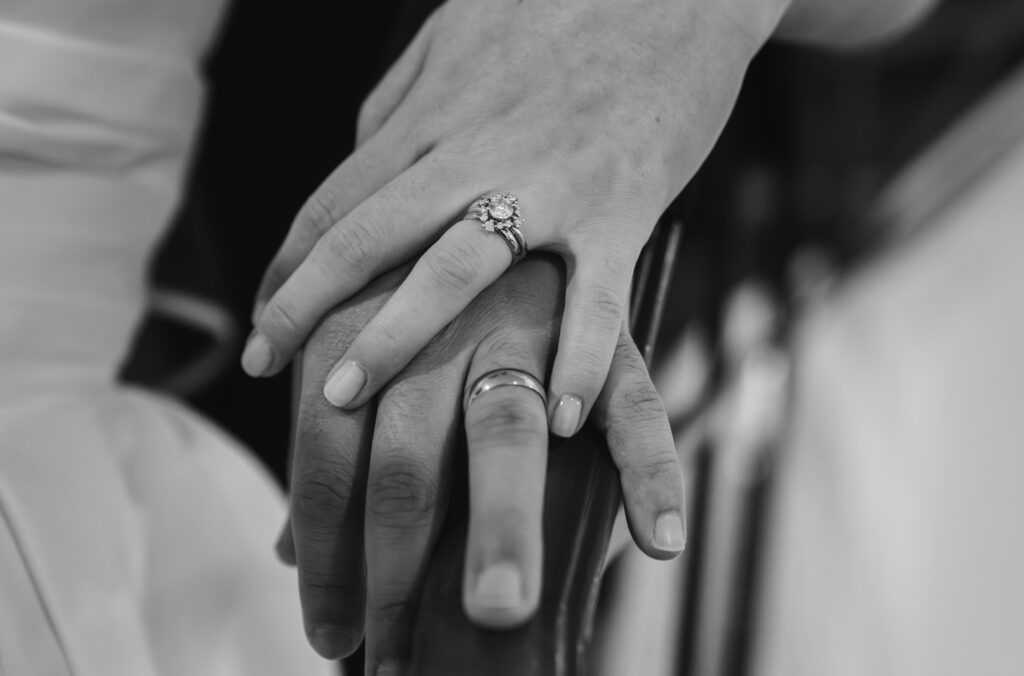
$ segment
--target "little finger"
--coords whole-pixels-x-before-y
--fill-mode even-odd
[[[592,418],[606,436],[612,458],[620,472],[623,500],[633,538],[640,549],[653,558],[664,559],[674,557],[684,549],[686,540],[684,491],[681,467],[667,415],[638,349],[624,328],[618,338],[614,357],[605,387],[595,405]]]
[[[628,253],[596,252],[592,255],[580,254],[569,274],[559,345],[553,366],[549,391],[549,417],[552,434],[568,438],[577,433],[585,421],[606,380],[625,311],[634,260]]]

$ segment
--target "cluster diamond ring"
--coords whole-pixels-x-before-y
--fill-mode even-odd
[[[520,210],[518,197],[510,193],[495,193],[477,199],[470,207],[464,220],[477,220],[485,230],[499,234],[504,238],[511,251],[513,264],[517,263],[526,255],[528,248],[521,229],[524,223]]]

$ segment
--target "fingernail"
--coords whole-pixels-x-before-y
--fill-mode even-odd
[[[347,361],[335,372],[328,379],[324,388],[324,395],[331,404],[339,408],[344,407],[354,400],[365,384],[367,377],[365,371],[355,361]]]
[[[261,334],[255,331],[250,336],[242,355],[241,362],[244,372],[253,377],[263,376],[269,369],[273,361],[273,352],[269,341]]]
[[[326,659],[339,659],[353,650],[353,634],[349,631],[333,625],[321,625],[314,628],[309,637],[310,643],[316,652]]]
[[[561,395],[552,415],[550,425],[552,434],[562,437],[570,437],[575,433],[579,425],[582,409],[582,401],[580,397],[571,394]]]
[[[519,607],[523,601],[522,578],[518,567],[511,563],[495,563],[488,567],[478,576],[474,592],[474,602],[479,607],[495,609],[507,609]]]
[[[663,551],[670,552],[681,552],[685,547],[685,534],[682,520],[677,512],[665,512],[657,517],[654,528],[654,546]]]
[[[375,672],[375,676],[397,676],[400,674],[398,661],[387,659],[378,664]]]

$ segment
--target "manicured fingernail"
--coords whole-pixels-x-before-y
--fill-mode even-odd
[[[349,631],[333,625],[319,625],[312,630],[309,639],[311,645],[318,654],[327,659],[339,659],[353,650],[354,634]]]
[[[261,334],[254,331],[250,336],[242,355],[241,361],[243,369],[249,376],[258,377],[263,375],[270,369],[274,356],[270,342]]]
[[[399,668],[399,664],[396,660],[387,659],[378,664],[375,672],[375,676],[399,676],[400,673]]]
[[[654,528],[654,546],[663,551],[670,552],[681,552],[685,547],[685,534],[682,520],[677,512],[665,512],[657,517]]]
[[[339,369],[329,376],[324,388],[324,394],[328,401],[335,406],[341,408],[351,403],[359,393],[365,384],[367,378],[366,373],[360,365],[353,361],[347,361]]]
[[[580,397],[570,394],[566,394],[561,396],[552,414],[550,423],[551,433],[561,437],[569,437],[576,433],[580,420],[582,409],[582,401]]]
[[[522,578],[518,567],[511,563],[495,563],[488,567],[478,576],[473,596],[474,604],[481,608],[498,609],[509,609],[519,607],[523,602],[523,589]]]

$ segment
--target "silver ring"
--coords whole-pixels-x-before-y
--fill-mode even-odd
[[[520,209],[518,197],[510,193],[496,193],[478,198],[469,208],[463,220],[477,220],[486,231],[499,233],[504,238],[511,251],[513,265],[523,259],[528,251],[526,241],[521,229],[524,223]]]
[[[524,387],[534,392],[540,397],[546,409],[546,392],[539,380],[528,373],[517,369],[506,368],[496,370],[486,373],[477,379],[467,391],[464,400],[463,411],[465,412],[474,401],[487,392],[501,387],[510,386]]]

